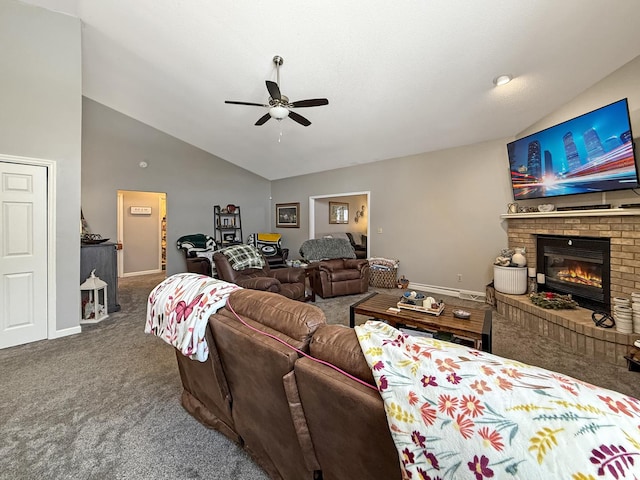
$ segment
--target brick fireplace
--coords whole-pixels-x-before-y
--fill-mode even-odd
[[[536,247],[538,235],[555,235],[559,236],[608,238],[610,242],[610,297],[629,297],[631,293],[640,291],[640,209],[615,209],[602,210],[584,210],[553,212],[539,212],[501,215],[507,221],[508,247],[526,247],[527,265],[537,269],[537,254]],[[546,310],[532,305],[526,295],[508,295],[496,293],[498,312],[514,320],[524,328],[549,337],[566,345],[574,352],[588,355],[619,365],[627,365],[624,357],[635,339],[640,338],[640,334],[621,334],[612,329],[596,328],[591,319],[591,310],[580,308],[576,310]]]

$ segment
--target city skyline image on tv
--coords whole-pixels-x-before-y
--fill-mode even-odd
[[[514,199],[519,200],[637,188],[638,180],[627,101],[624,99],[510,143],[507,145]]]

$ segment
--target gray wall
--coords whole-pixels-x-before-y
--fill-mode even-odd
[[[184,255],[174,247],[179,236],[194,233],[213,234],[213,206],[232,204],[241,205],[244,242],[249,232],[268,231],[271,221],[269,181],[85,97],[83,101],[82,176],[82,209],[92,231],[106,237],[116,239],[117,191],[167,192],[167,274],[185,271]],[[142,160],[149,164],[144,170],[138,166]]]
[[[56,190],[55,211],[56,247],[55,257],[56,273],[56,330],[78,327],[80,318],[80,243],[79,234],[80,226],[81,84],[81,25],[79,19],[9,0],[0,0],[0,63],[3,67],[0,77],[0,152],[11,155],[48,159],[56,162]]]
[[[506,234],[499,222],[499,215],[505,211],[506,205],[511,199],[508,178],[505,141],[501,140],[432,153],[428,153],[281,180],[272,182],[273,203],[301,202],[301,229],[280,229],[284,244],[295,254],[308,235],[309,196],[358,191],[370,191],[370,210],[366,211],[371,233],[369,237],[370,255],[400,259],[399,272],[415,283],[484,292],[484,286],[491,280],[492,262],[500,249],[506,246]],[[462,282],[457,281],[457,273],[462,274]]]
[[[506,226],[499,215],[506,212],[507,203],[513,201],[509,178],[506,145],[513,137],[457,148],[368,164],[271,182],[274,203],[301,202],[301,229],[282,229],[283,243],[295,253],[308,234],[308,196],[365,190],[371,190],[370,231],[370,255],[401,259],[399,272],[415,283],[481,292],[492,279],[492,263],[502,247],[507,247]],[[524,136],[625,97],[629,99],[633,131],[637,139],[640,133],[640,56],[633,60],[518,136]],[[640,197],[628,190],[613,193],[559,197],[552,202],[558,206],[609,203],[613,205],[640,202]],[[534,205],[550,202],[538,201],[521,202]],[[457,281],[457,274],[462,274],[462,281]]]

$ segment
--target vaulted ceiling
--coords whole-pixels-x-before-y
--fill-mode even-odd
[[[288,0],[26,0],[31,4],[76,16],[82,19],[83,95],[271,180],[513,136],[640,54],[640,3],[636,0],[474,0],[320,0],[316,1]],[[327,106],[294,109],[313,123],[305,128],[289,118],[254,127],[255,122],[268,111],[266,107],[224,104],[228,100],[267,104],[269,97],[264,80],[276,81],[275,54],[285,58],[280,71],[280,90],[292,101],[318,97],[330,99]],[[505,72],[515,79],[504,87],[494,87],[492,79]]]

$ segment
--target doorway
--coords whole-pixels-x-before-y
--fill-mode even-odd
[[[370,255],[371,244],[370,239],[370,191],[361,191],[359,192],[350,192],[319,195],[309,197],[309,238],[316,238],[325,234],[330,234],[338,231],[345,232],[358,232],[367,237],[367,259]],[[329,223],[329,203],[334,201],[348,203],[348,223],[337,225]]]
[[[160,273],[166,269],[166,235],[167,221],[166,192],[147,192],[118,190],[117,196],[118,277],[124,277]]]

